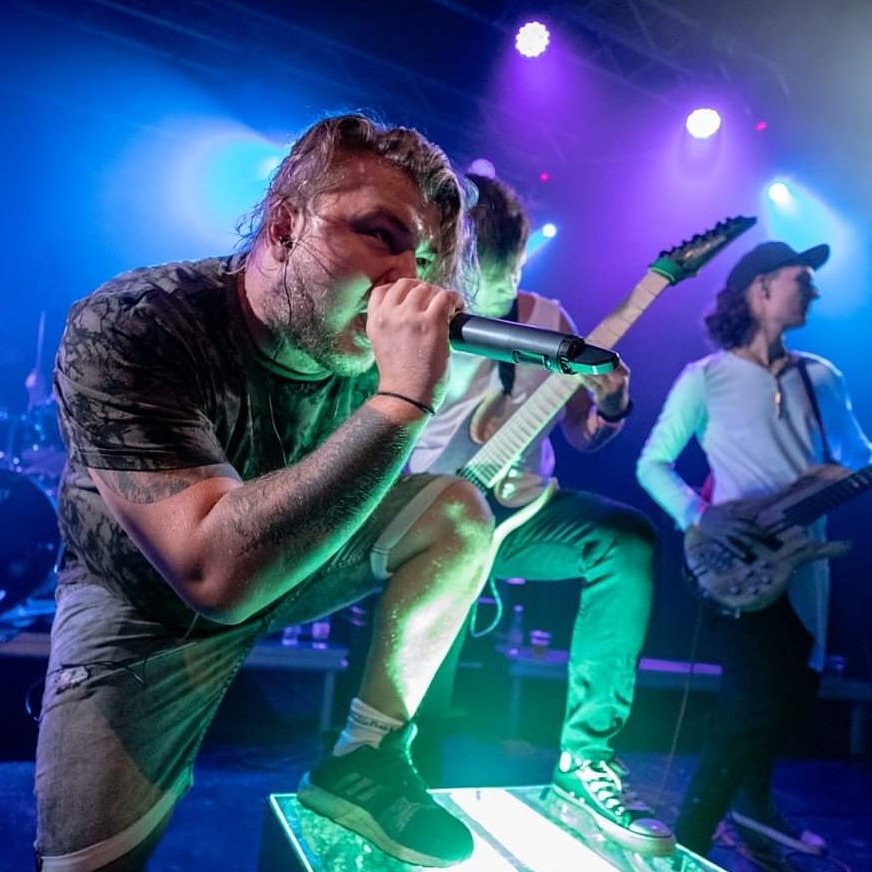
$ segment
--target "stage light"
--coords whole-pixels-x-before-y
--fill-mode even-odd
[[[832,205],[800,177],[785,174],[771,178],[760,187],[758,213],[765,229],[766,238],[787,240],[794,249],[801,251],[824,242],[831,246],[833,255],[821,271],[820,283],[825,290],[816,306],[818,313],[812,320],[811,331],[821,330],[821,338],[831,338],[826,332],[835,329],[837,318],[840,338],[843,330],[855,338],[862,329],[863,313],[868,310],[868,288],[872,281],[872,254],[863,234],[867,231],[862,223]]]
[[[533,229],[529,236],[525,250],[526,258],[528,262],[544,248],[557,235],[558,229],[554,223],[549,222]]]
[[[714,135],[720,127],[721,123],[721,118],[719,114],[716,110],[709,108],[699,108],[692,111],[688,116],[686,122],[686,128],[692,137],[699,139],[707,139]]]
[[[491,179],[496,179],[496,170],[494,164],[487,158],[481,157],[474,160],[469,164],[467,172],[476,175]]]
[[[525,24],[520,28],[516,36],[515,43],[516,50],[524,57],[531,58],[539,56],[545,52],[550,40],[550,34],[545,25],[537,21],[533,21]]]
[[[791,190],[786,183],[782,181],[776,181],[769,185],[767,191],[767,195],[772,202],[780,205],[784,205],[790,202],[792,198]]]

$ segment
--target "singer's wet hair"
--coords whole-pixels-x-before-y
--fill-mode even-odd
[[[344,157],[363,154],[376,155],[404,171],[420,189],[425,204],[437,206],[440,216],[440,237],[433,241],[436,257],[425,278],[434,283],[460,288],[465,287],[470,269],[471,236],[467,215],[466,183],[442,150],[414,129],[386,125],[360,114],[330,116],[314,124],[297,139],[273,176],[265,196],[244,220],[242,251],[250,251],[265,236],[272,221],[287,202],[304,211],[320,195],[329,191],[338,178]]]

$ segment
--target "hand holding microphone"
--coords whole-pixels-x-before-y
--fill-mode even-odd
[[[411,278],[403,278],[390,284],[376,286],[370,295],[367,318],[367,330],[379,370],[379,391],[414,400],[419,409],[428,407],[437,410],[444,398],[448,380],[450,349],[448,342],[449,321],[464,307],[462,294]]]
[[[592,375],[611,373],[620,366],[620,358],[614,351],[587,344],[584,339],[576,335],[499,319],[470,315],[462,310],[464,303],[459,293],[413,279],[402,279],[394,283],[376,287],[370,296],[367,327],[380,373],[379,390],[402,395],[437,410],[444,397],[449,369],[449,348],[499,361],[541,367],[553,373]]]

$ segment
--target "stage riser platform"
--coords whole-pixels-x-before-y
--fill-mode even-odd
[[[507,788],[465,788],[432,792],[436,799],[470,826],[476,843],[472,858],[451,868],[460,872],[610,872],[616,870],[639,872],[724,872],[717,866],[680,847],[665,857],[646,857],[626,849],[604,837],[586,812],[552,794],[547,786]],[[403,872],[427,868],[406,864],[381,852],[364,838],[302,807],[294,794],[272,794],[267,801],[258,872]]]

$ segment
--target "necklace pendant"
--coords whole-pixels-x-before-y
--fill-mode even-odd
[[[780,419],[782,416],[782,393],[780,387],[777,387],[775,391],[774,396],[775,411],[776,417]]]

